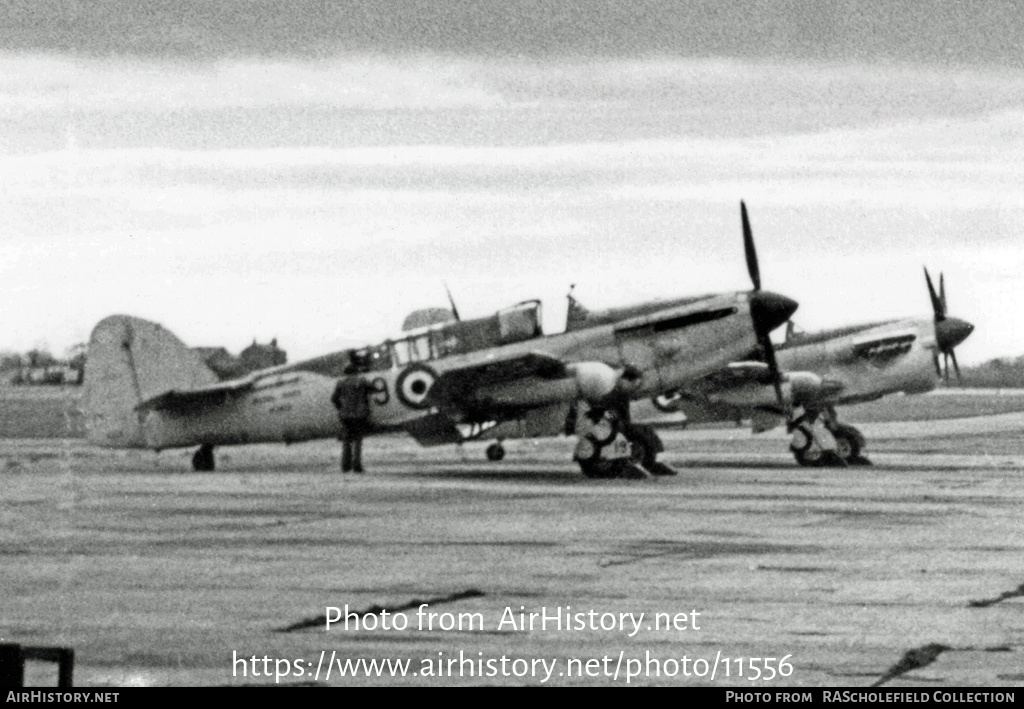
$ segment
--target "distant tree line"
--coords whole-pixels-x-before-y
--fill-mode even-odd
[[[38,347],[24,353],[0,350],[0,383],[20,385],[44,385],[81,384],[84,380],[87,352],[87,346],[82,342],[68,349],[63,358],[57,358],[44,347]],[[255,341],[237,356],[232,355],[224,347],[198,347],[192,349],[222,380],[240,376],[259,369],[286,364],[287,353],[279,347],[275,338],[268,344],[260,344]]]
[[[959,386],[978,388],[1024,388],[1024,356],[1014,358],[997,358],[976,366],[962,368],[962,377]],[[951,378],[951,385],[956,379]]]
[[[0,380],[6,383],[18,385],[27,384],[43,385],[82,384],[86,360],[86,344],[80,343],[68,349],[63,358],[58,359],[45,348],[37,347],[25,353],[0,352]]]

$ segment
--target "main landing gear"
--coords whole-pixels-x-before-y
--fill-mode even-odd
[[[790,449],[799,465],[810,467],[839,467],[871,465],[871,461],[861,454],[866,442],[861,432],[851,425],[839,423],[834,410],[830,407],[820,411],[807,411],[791,420],[788,427],[792,435]]]
[[[196,452],[193,456],[192,461],[193,470],[199,472],[211,472],[215,470],[215,459],[213,446],[209,444],[203,444]]]
[[[675,475],[676,471],[655,459],[663,449],[662,442],[653,428],[645,425],[633,425],[613,411],[593,408],[577,416],[575,430],[578,440],[574,456],[585,476],[589,478],[646,478],[652,475],[661,476]]]

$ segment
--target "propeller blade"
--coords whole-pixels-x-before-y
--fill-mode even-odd
[[[753,285],[754,294],[751,298],[751,313],[759,346],[763,353],[780,408],[785,406],[782,388],[782,380],[770,335],[770,331],[790,318],[797,305],[794,301],[774,293],[761,291],[761,280],[758,260],[748,213],[745,202],[741,200],[741,216],[744,246],[749,276]]]
[[[936,371],[937,376],[940,377],[942,376],[942,372],[937,350],[933,354],[933,361]]]
[[[461,319],[449,288],[445,281],[444,286],[451,306],[451,310],[456,321],[461,321]]]
[[[942,317],[945,319],[947,312],[946,296],[944,286],[944,274],[940,272],[940,277],[939,300],[941,308]]]
[[[761,290],[761,282],[759,270],[758,261],[751,228],[745,203],[741,200],[741,216],[743,232],[744,245],[748,270],[755,291]]]
[[[951,349],[949,353],[952,359],[953,364],[955,369],[958,381],[959,383],[961,380],[961,373],[957,361],[954,349]],[[947,375],[948,377],[948,370]]]
[[[947,383],[949,380],[949,351],[943,351],[943,360],[945,372],[944,378]]]
[[[944,315],[939,297],[936,293],[930,276],[926,268],[924,268],[925,275],[933,310],[935,322],[939,322],[944,319]]]
[[[765,361],[768,366],[771,379],[780,407],[784,407],[784,399],[781,385],[782,379],[775,354],[774,347],[769,335],[766,334],[760,338],[759,344],[764,354]]]

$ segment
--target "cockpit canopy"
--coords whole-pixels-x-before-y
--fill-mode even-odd
[[[417,311],[405,319],[407,323],[428,321],[427,325],[411,331],[401,339],[391,340],[360,352],[369,369],[378,370],[441,358],[524,341],[543,336],[541,302],[537,300],[529,300],[504,309],[491,316],[468,320],[452,320],[440,316],[440,309]]]

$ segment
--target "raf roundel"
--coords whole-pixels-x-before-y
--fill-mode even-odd
[[[428,408],[427,398],[431,388],[437,377],[434,371],[425,365],[417,364],[411,366],[400,374],[396,383],[396,392],[398,397],[403,403],[412,408],[419,409]]]

